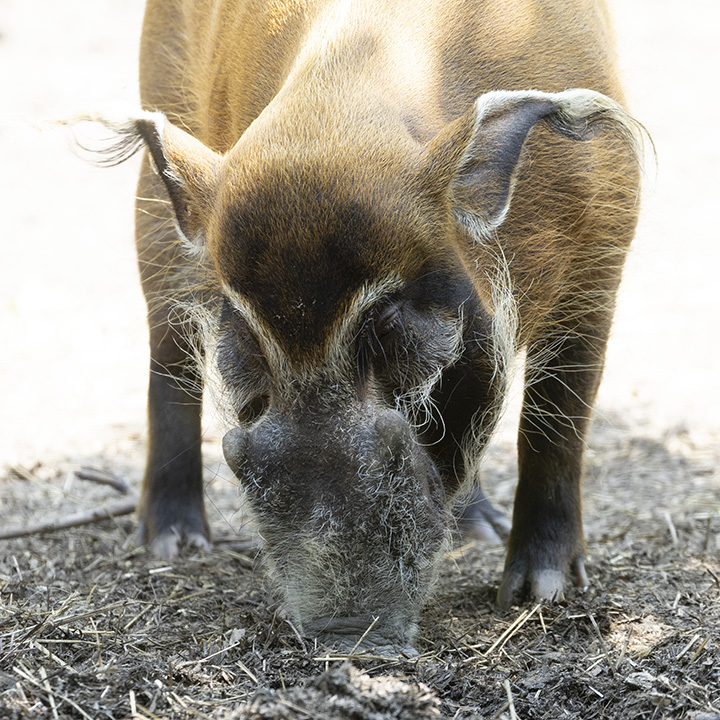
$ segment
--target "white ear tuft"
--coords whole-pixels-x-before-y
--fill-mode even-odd
[[[75,117],[71,123],[75,126],[84,122],[98,124],[111,132],[112,137],[94,140],[91,147],[75,139],[76,146],[93,157],[96,163],[103,166],[113,166],[124,162],[145,146],[156,170],[163,182],[174,210],[179,232],[190,245],[196,247],[201,244],[206,222],[213,202],[217,171],[222,158],[191,135],[175,126],[160,112],[139,111],[130,117],[124,114],[113,115],[105,113]]]
[[[617,102],[597,92],[581,89],[573,89],[558,93],[546,93],[538,91],[491,91],[479,97],[470,112],[444,129],[430,144],[428,151],[436,165],[455,167],[452,176],[446,179],[459,216],[464,223],[472,224],[474,231],[487,236],[502,224],[509,209],[523,146],[532,128],[542,120],[555,131],[574,141],[588,141],[603,131],[617,132],[626,141],[636,156],[640,155],[642,128]],[[458,157],[457,144],[462,145],[462,152]],[[448,163],[448,153],[455,158]]]
[[[130,114],[120,111],[77,115],[55,124],[72,128],[74,149],[99,166],[115,166],[129,159],[144,146],[144,139],[139,131],[139,123],[153,124],[161,132],[167,120],[162,113],[139,110]],[[81,140],[79,129],[83,128]]]

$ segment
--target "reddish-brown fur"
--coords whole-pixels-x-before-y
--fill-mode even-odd
[[[197,313],[184,315],[177,305],[212,305],[223,295],[234,309],[233,331],[243,347],[229,350],[243,371],[236,418],[251,423],[268,411],[287,417],[299,403],[305,419],[340,404],[377,402],[381,387],[401,385],[391,369],[365,371],[342,349],[353,342],[375,297],[402,296],[403,332],[417,341],[417,352],[446,369],[431,399],[445,421],[419,431],[450,495],[470,476],[497,414],[505,370],[498,336],[527,349],[526,392],[519,438],[520,479],[500,603],[508,604],[525,585],[540,598],[561,593],[566,572],[585,583],[579,488],[583,440],[597,388],[624,257],[635,227],[638,175],[636,157],[619,109],[591,133],[538,115],[525,132],[505,176],[493,170],[516,116],[501,103],[479,126],[473,103],[488,90],[538,90],[549,94],[584,86],[622,102],[608,14],[601,0],[366,0],[362,2],[309,0],[149,0],[144,23],[140,69],[142,106],[163,113],[172,124],[144,118],[131,130],[145,139],[155,164],[144,160],[138,192],[137,243],[151,329],[150,443],[141,514],[145,536],[161,552],[174,553],[178,536],[202,545],[208,537],[200,484],[199,413],[202,378],[191,350],[197,345]],[[435,350],[430,335],[449,333],[459,307],[465,336],[458,360],[449,346]],[[445,285],[414,292],[433,272],[457,285],[435,304]],[[517,322],[500,307],[502,298],[511,297]],[[180,243],[176,223],[194,251],[188,254]],[[506,214],[500,213],[506,191],[512,195]],[[527,103],[539,106],[552,101],[534,96]],[[363,409],[357,422],[373,424]]]

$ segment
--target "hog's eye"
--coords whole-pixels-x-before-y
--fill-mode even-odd
[[[382,310],[377,319],[376,324],[376,333],[379,339],[387,338],[399,332],[401,324],[401,313],[398,304],[392,304]]]
[[[226,302],[223,308],[218,326],[217,347],[217,365],[225,392],[238,422],[244,424],[253,422],[266,412],[270,404],[271,388],[270,375],[265,357],[257,339],[241,315]]]
[[[379,387],[390,398],[400,398],[419,388],[426,393],[439,378],[444,368],[453,362],[457,355],[460,328],[457,319],[449,318],[447,312],[438,308],[418,308],[408,300],[394,300],[378,308],[366,324],[366,355],[360,354],[361,377],[365,377],[370,368]]]

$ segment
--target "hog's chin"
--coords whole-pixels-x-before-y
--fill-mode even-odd
[[[414,657],[418,654],[412,644],[417,631],[417,624],[413,622],[404,623],[402,630],[382,622],[379,616],[371,618],[361,616],[359,617],[332,617],[318,618],[303,624],[303,629],[306,634],[315,638],[329,650],[341,654],[361,654]]]

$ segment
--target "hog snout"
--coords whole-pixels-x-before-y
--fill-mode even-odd
[[[264,541],[269,569],[286,600],[287,607],[307,635],[318,637],[329,645],[351,649],[374,619],[379,619],[363,641],[363,648],[382,646],[385,652],[406,652],[416,630],[419,609],[435,575],[435,559],[447,542],[448,530],[440,481],[436,468],[416,441],[404,416],[394,411],[365,405],[334,414],[308,413],[268,415],[251,430],[237,429],[229,431],[223,441],[224,457],[243,485]]]

